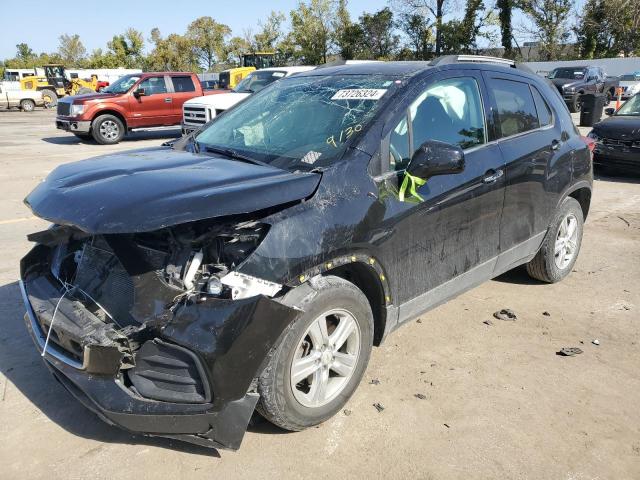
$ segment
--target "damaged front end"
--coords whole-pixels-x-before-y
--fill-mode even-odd
[[[25,318],[29,331],[54,375],[75,397],[109,423],[137,433],[175,438],[206,446],[237,449],[258,400],[254,381],[270,351],[287,325],[295,319],[299,312],[272,299],[284,289],[281,285],[238,273],[235,268],[262,242],[269,226],[246,216],[234,216],[175,225],[151,232],[124,234],[88,234],[73,226],[57,225],[28,237],[37,244],[21,261],[21,287],[27,310]]]

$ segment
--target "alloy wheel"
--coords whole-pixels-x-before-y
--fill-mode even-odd
[[[563,219],[558,230],[554,250],[554,258],[555,264],[560,270],[564,270],[572,261],[577,251],[578,227],[578,221],[574,214],[570,214],[563,218]]]
[[[119,127],[116,122],[110,120],[106,120],[101,123],[99,129],[100,135],[104,138],[108,140],[115,140],[119,135]]]
[[[360,353],[361,339],[359,327],[352,313],[338,308],[322,314],[312,322],[298,343],[290,369],[290,382],[295,399],[304,406],[314,408],[320,407],[329,403],[340,394],[348,383],[356,367]]]

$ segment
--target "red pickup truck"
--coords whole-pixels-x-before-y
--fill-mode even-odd
[[[120,142],[127,131],[179,125],[181,124],[183,103],[189,99],[218,92],[204,90],[195,74],[182,72],[156,72],[125,75],[98,93],[64,97],[58,101],[56,121],[57,128],[68,131],[81,138],[94,138],[99,144],[114,144]]]

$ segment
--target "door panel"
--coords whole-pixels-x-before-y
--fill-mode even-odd
[[[496,124],[499,138],[498,144],[505,162],[505,198],[500,230],[500,249],[503,255],[496,266],[496,270],[502,271],[510,265],[534,253],[540,245],[539,241],[531,242],[532,237],[541,240],[540,234],[546,231],[554,208],[553,201],[555,197],[549,190],[553,190],[559,165],[557,164],[565,149],[562,143],[562,133],[559,120],[535,87],[531,87],[521,77],[500,73],[485,72],[486,82],[494,107]],[[570,162],[566,162],[565,168],[570,168]]]
[[[189,99],[194,98],[196,90],[196,86],[191,76],[172,76],[168,78],[172,85],[172,91],[170,95],[172,99],[172,108],[171,113],[172,117],[171,122],[174,124],[179,124],[182,120],[182,112],[183,104]]]
[[[164,76],[155,76],[153,77],[148,77],[141,81],[132,91],[143,88],[145,89],[145,95],[140,97],[135,97],[132,93],[129,99],[132,113],[132,120],[129,122],[131,127],[149,127],[166,125],[171,124],[172,104],[172,99]]]
[[[391,124],[388,143],[399,145],[394,149],[396,158],[389,163],[398,173],[390,172],[381,186],[380,196],[384,198],[385,224],[389,225],[391,233],[385,236],[380,249],[382,260],[389,269],[389,279],[394,296],[400,304],[414,300],[415,304],[407,315],[417,313],[422,306],[428,307],[425,293],[465,274],[483,267],[488,270],[484,279],[489,277],[499,251],[499,227],[504,195],[504,177],[501,173],[504,166],[499,148],[496,143],[486,143],[486,118],[483,112],[481,98],[476,98],[479,118],[484,132],[478,132],[477,121],[470,121],[473,101],[469,101],[469,84],[477,85],[476,96],[486,97],[481,77],[474,71],[464,70],[432,75],[406,101],[404,108],[410,112],[411,123],[402,119],[402,114]],[[462,173],[430,177],[417,191],[424,201],[399,201],[397,189],[403,178],[408,156],[424,139],[437,139],[472,147],[465,150],[466,167]],[[426,110],[422,113],[411,102],[421,98]],[[409,148],[401,148],[405,131],[411,139]],[[483,137],[479,145],[471,146],[468,139]],[[445,113],[454,119],[454,129],[449,128],[451,122],[443,114],[443,102]],[[462,95],[456,91],[456,84],[466,94]],[[402,121],[413,128],[403,128]],[[426,119],[420,120],[423,113],[427,114]],[[441,102],[433,101],[434,96]]]

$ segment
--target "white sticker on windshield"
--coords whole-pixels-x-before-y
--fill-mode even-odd
[[[285,73],[283,72],[273,72],[272,76],[275,77],[280,78],[285,76]]]
[[[308,153],[304,155],[301,159],[302,162],[310,164],[314,164],[321,155],[321,153],[319,152],[313,151],[309,151]]]
[[[337,91],[331,99],[332,100],[378,100],[386,93],[387,89],[343,89],[338,91]]]

